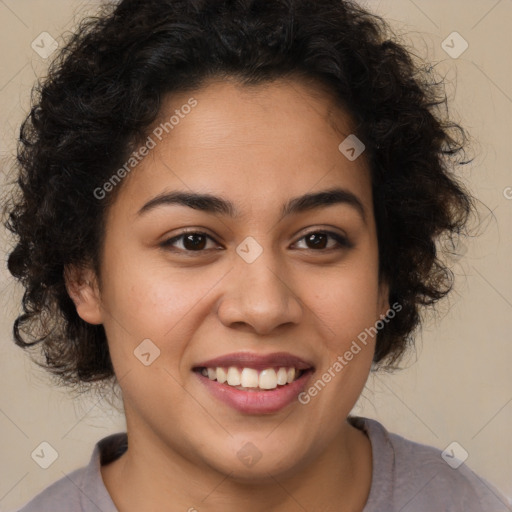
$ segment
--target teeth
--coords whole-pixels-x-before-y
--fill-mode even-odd
[[[241,385],[241,377],[240,373],[236,367],[231,367],[228,369],[227,376],[227,383],[231,386],[237,386]]]
[[[277,386],[277,376],[275,371],[272,367],[271,369],[266,369],[261,372],[259,376],[259,387],[263,389],[275,389]]]
[[[216,380],[220,383],[226,383],[231,386],[240,388],[258,388],[266,390],[276,389],[278,385],[282,386],[291,383],[299,377],[300,372],[293,368],[280,367],[276,372],[276,368],[268,368],[261,371],[251,368],[246,368],[240,369],[236,367],[230,367],[227,369],[220,367],[215,368],[203,368],[200,373],[211,380]]]
[[[288,372],[287,372],[286,368],[280,368],[277,373],[277,384],[279,385],[283,385],[287,384],[287,376]]]
[[[258,387],[259,383],[258,375],[258,371],[254,369],[250,368],[244,368],[241,373],[241,386],[245,387],[252,388]]]
[[[224,368],[219,367],[217,368],[216,369],[216,377],[218,382],[221,383],[225,383],[227,380],[227,375],[225,370],[224,369]]]

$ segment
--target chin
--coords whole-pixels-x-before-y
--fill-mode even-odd
[[[291,477],[295,473],[304,468],[304,462],[297,453],[292,451],[288,446],[289,453],[285,453],[281,450],[277,450],[273,447],[267,447],[260,450],[251,442],[249,441],[243,444],[241,448],[237,448],[231,457],[224,459],[219,465],[218,454],[214,457],[215,461],[209,461],[212,467],[218,471],[229,476],[230,481],[236,482],[242,484],[255,484],[275,483],[275,478]]]

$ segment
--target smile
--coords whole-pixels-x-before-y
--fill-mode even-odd
[[[291,383],[302,375],[303,370],[299,370],[293,367],[281,367],[277,370],[271,367],[261,370],[246,367],[242,369],[233,366],[228,368],[217,367],[215,368],[203,368],[200,370],[202,375],[213,381],[231,386],[237,389],[248,391],[261,390],[268,390],[275,389],[279,386],[284,386]]]
[[[297,401],[298,396],[306,386],[308,381],[315,371],[311,363],[289,353],[260,354],[244,352],[227,355],[199,363],[193,367],[193,371],[207,391],[210,396],[238,411],[247,414],[268,414],[275,413]]]

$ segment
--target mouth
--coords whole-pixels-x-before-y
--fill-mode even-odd
[[[227,368],[219,367],[203,367],[196,369],[202,376],[206,377],[210,380],[244,391],[258,391],[271,390],[288,385],[297,380],[304,374],[306,370],[302,370],[291,367],[281,367],[277,368],[271,367],[261,370],[247,367],[241,368],[232,366]]]
[[[314,371],[314,367],[309,363],[295,356],[285,353],[279,353],[264,355],[242,353],[225,356],[201,363],[193,368],[195,374],[213,397],[241,412],[249,414],[267,414],[276,412],[296,401],[298,394],[303,390]]]

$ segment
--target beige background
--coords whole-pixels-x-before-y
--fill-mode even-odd
[[[447,76],[453,115],[467,127],[475,140],[476,159],[465,171],[469,187],[494,213],[484,218],[484,235],[466,242],[467,251],[464,258],[455,262],[456,289],[438,317],[427,324],[418,340],[418,351],[407,360],[407,369],[398,374],[371,376],[355,412],[381,420],[387,428],[408,438],[443,449],[456,440],[470,455],[465,463],[512,498],[512,383],[510,367],[512,360],[512,198],[512,155],[512,65],[511,0],[477,0],[387,0],[364,2],[367,6],[389,19],[416,48],[416,52],[438,63],[438,70]],[[73,401],[64,390],[54,388],[47,377],[33,365],[11,339],[12,322],[18,311],[21,291],[9,276],[3,263],[0,275],[0,510],[9,510],[22,504],[39,491],[68,472],[87,463],[95,442],[110,433],[125,429],[122,416],[92,396]],[[29,92],[36,76],[43,74],[48,62],[31,49],[31,42],[42,32],[49,32],[58,42],[84,13],[93,11],[98,2],[69,0],[0,0],[0,106],[1,112],[0,153],[4,173],[12,156],[20,122],[29,105]],[[30,458],[33,450],[43,441],[49,442],[58,452],[58,459],[45,471]],[[454,31],[458,31],[470,46],[459,58],[453,59],[442,50],[441,42]],[[4,262],[8,246],[5,232],[0,231],[0,249]]]

